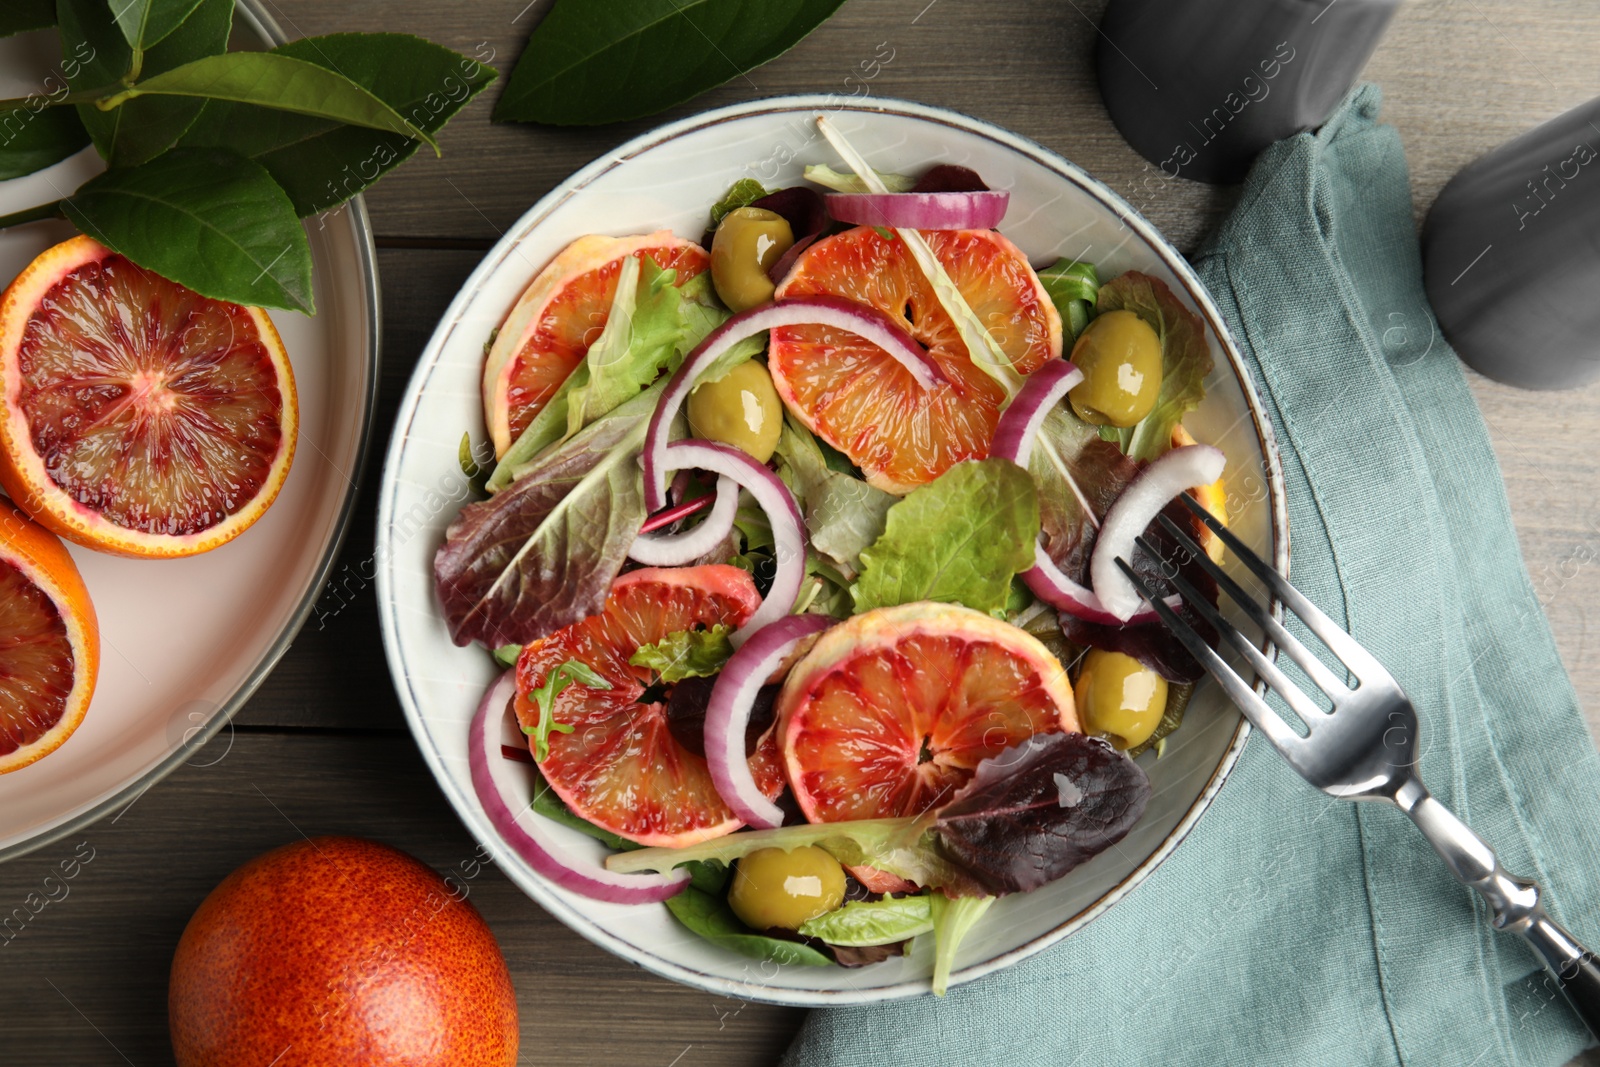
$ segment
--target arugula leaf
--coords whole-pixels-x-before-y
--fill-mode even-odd
[[[853,576],[861,570],[860,553],[882,535],[889,510],[899,501],[898,497],[832,467],[818,439],[791,415],[786,418],[775,454],[780,462],[779,472],[801,505],[812,547]]]
[[[781,55],[829,17],[844,0],[631,0],[560,0],[534,30],[493,113],[494,121],[528,121],[564,125],[597,125],[642,117],[667,109]]]
[[[523,727],[524,733],[531,735],[535,760],[540,763],[549,757],[548,736],[551,731],[569,734],[574,733],[574,726],[557,722],[554,713],[554,701],[569,685],[575,683],[590,688],[608,690],[613,688],[611,683],[579,660],[570,659],[560,664],[548,674],[543,684],[528,693],[528,698],[538,709],[539,719],[534,727]]]
[[[28,31],[47,28],[56,24],[56,6],[53,0],[10,0],[0,8],[0,38]]]
[[[933,995],[941,997],[946,994],[956,951],[967,934],[992,905],[996,899],[990,896],[950,898],[936,891],[929,899],[936,943],[932,988]]]
[[[105,111],[121,105],[123,101],[153,96],[191,97],[257,105],[356,126],[371,128],[422,140],[438,151],[433,136],[413,125],[378,97],[338,72],[281,53],[231,52],[197,59],[143,80],[96,105]]]
[[[199,115],[204,101],[166,97],[131,100],[111,110],[102,110],[93,103],[77,104],[77,113],[102,156],[113,166],[133,166],[152,159],[174,146]],[[91,92],[118,83],[134,69],[136,56],[116,22],[106,0],[62,0],[59,6],[63,69],[73,90]],[[141,76],[159,75],[194,60],[224,52],[230,34],[234,5],[232,0],[204,0],[171,32],[136,58]],[[112,0],[117,5],[131,4],[132,0]]]
[[[852,589],[857,611],[923,600],[954,602],[984,612],[1003,610],[1009,598],[1012,576],[1032,566],[1040,527],[1039,502],[1031,476],[1009,460],[993,458],[959,463],[927,485],[917,488],[888,510],[884,534],[861,554],[862,572]]]
[[[1205,395],[1204,380],[1214,367],[1203,322],[1158,279],[1130,270],[1102,286],[1098,296],[1098,313],[1121,309],[1131,310],[1155,329],[1163,349],[1163,378],[1154,409],[1134,427],[1125,451],[1139,460],[1153,460],[1170,448],[1172,431],[1186,413],[1196,407]]]
[[[25,107],[0,112],[0,181],[29,174],[55,163],[77,152],[90,142],[90,136],[73,108],[44,106],[38,112]]]
[[[710,210],[710,229],[715,229],[730,212],[748,206],[753,202],[769,195],[769,191],[757,180],[750,178],[744,178],[734,183],[719,201]]]
[[[436,589],[454,640],[460,645],[476,639],[492,647],[508,643],[527,643],[601,610],[645,515],[638,456],[652,411],[665,383],[659,383],[607,414],[568,441],[538,456],[508,488],[486,500],[466,505],[452,523],[434,561]]]
[[[817,938],[830,944],[851,947],[866,947],[893,944],[934,929],[929,895],[910,895],[900,897],[886,896],[878,900],[852,901],[835,910],[806,921],[798,929],[799,934]]]
[[[741,922],[722,898],[690,885],[665,901],[667,908],[682,925],[711,943],[738,954],[783,965],[828,966],[834,963],[828,956],[801,942],[769,937],[752,931]]]
[[[506,644],[493,649],[492,655],[497,664],[504,668],[509,669],[515,668],[521,653],[523,646],[515,644]]]
[[[203,295],[242,304],[312,312],[311,254],[308,239],[286,195],[259,164],[219,150],[175,149],[136,167],[114,168],[88,182],[62,204],[64,215],[84,232],[129,259]]]
[[[691,677],[710,677],[717,674],[734,651],[730,638],[734,628],[719,622],[708,629],[692,629],[676,631],[665,635],[659,642],[640,646],[629,660],[629,664],[655,670],[661,683],[672,684]]]
[[[857,174],[840,172],[825,164],[808,165],[803,172],[804,179],[839,193],[866,193],[874,191]],[[910,176],[889,172],[873,171],[886,192],[897,193],[910,191],[917,183]]]
[[[211,100],[179,143],[186,146],[226,147],[261,163],[286,190],[302,218],[331,208],[364,190],[416,151],[421,142],[408,134],[394,133],[245,103]],[[395,33],[344,33],[299,39],[271,51],[343,74],[361,85],[420,130],[433,135],[498,76],[495,69],[417,36]]]
[[[181,26],[199,5],[202,0],[108,0],[112,17],[129,47],[135,50],[145,50],[157,44]]]

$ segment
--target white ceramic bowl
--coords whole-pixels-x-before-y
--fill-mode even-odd
[[[1267,558],[1287,566],[1286,512],[1272,431],[1215,309],[1181,256],[1114,193],[1059,156],[1004,130],[946,110],[884,99],[841,105],[837,98],[805,96],[755,102],[709,112],[648,133],[579,171],[531,208],[485,258],[449,308],[419,362],[401,408],[384,469],[380,495],[377,584],[386,650],[408,721],[432,772],[472,833],[491,848],[506,874],[536,901],[586,938],[660,975],[729,996],[800,1005],[861,1003],[925,992],[931,970],[931,948],[924,937],[910,956],[861,969],[780,967],[726,953],[683,929],[661,905],[629,906],[597,902],[554,886],[506,849],[474,797],[467,764],[467,724],[495,670],[482,648],[453,646],[433,592],[432,558],[464,494],[456,451],[464,429],[483,439],[479,386],[485,342],[536,272],[566,244],[584,233],[623,235],[667,228],[697,240],[711,203],[738,178],[755,176],[770,187],[796,183],[806,163],[841,164],[814,132],[814,115],[824,111],[879,170],[914,172],[934,162],[965,163],[1012,197],[1002,230],[1037,263],[1068,255],[1096,262],[1103,278],[1134,268],[1161,277],[1208,323],[1215,364],[1204,403],[1186,422],[1197,437],[1225,449],[1235,531]],[[1140,757],[1154,787],[1147,814],[1122,843],[1049,886],[1001,900],[962,945],[952,982],[966,982],[1038,951],[1078,929],[1124,896],[1177,846],[1219,788],[1241,749],[1248,726],[1213,686],[1203,686],[1161,759]],[[572,832],[574,844],[601,849]]]
[[[378,362],[378,300],[374,253],[365,210],[359,199],[307,226],[314,258],[316,317],[272,312],[293,366],[300,406],[299,446],[285,485],[269,511],[235,541],[197,557],[163,561],[124,559],[70,545],[96,608],[103,646],[97,688],[84,722],[60,748],[31,765],[0,777],[0,861],[21,854],[127,805],[213,739],[271,670],[314,608],[347,528],[370,425]],[[60,48],[53,30],[0,39],[0,98],[24,95],[56,75]],[[92,147],[42,171],[0,184],[0,215],[57,199],[104,167]],[[76,232],[64,222],[43,222],[0,231],[0,283],[8,282],[40,252]],[[242,0],[236,14],[233,47],[263,47],[285,39],[253,0]],[[213,763],[227,753],[227,739],[218,739],[199,760]]]

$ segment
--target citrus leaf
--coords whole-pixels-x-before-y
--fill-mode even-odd
[[[109,0],[110,11],[127,44],[132,48],[147,49],[161,41],[180,27],[203,0]]]
[[[182,140],[181,145],[228,148],[262,164],[286,191],[302,218],[333,207],[356,195],[415,152],[420,142],[408,136],[250,104],[211,100]],[[272,52],[335,71],[360,84],[422,131],[434,133],[497,77],[495,69],[419,37],[403,34],[347,34],[299,39]]]
[[[77,112],[101,155],[113,166],[131,166],[146,162],[172,147],[195,120],[204,102],[187,98],[135,98],[108,112],[89,103],[78,105]],[[105,0],[61,0],[59,9],[64,71],[72,90],[90,92],[118,82],[132,69],[132,52],[113,19]],[[233,13],[233,0],[205,0],[177,29],[144,54],[140,70],[145,75],[156,75],[205,56],[225,51]]]
[[[0,113],[0,181],[32,173],[71,155],[89,143],[90,137],[73,109],[65,107],[43,108],[35,112],[25,107]]]
[[[312,265],[310,245],[288,198],[259,164],[219,150],[176,149],[137,167],[112,169],[81,186],[62,206],[67,217],[85,233],[137,263],[206,296],[238,303],[313,312]]]
[[[633,0],[560,0],[532,33],[493,114],[495,121],[529,121],[562,125],[597,125],[645,116],[667,109],[783,54],[834,13],[844,0]]]
[[[206,56],[144,80],[100,105],[120,106],[120,101],[155,96],[173,96],[223,100],[257,105],[418,138],[437,148],[431,135],[415,127],[381,99],[343,75],[315,64],[277,53],[235,52]]]
[[[8,0],[0,9],[0,37],[10,36],[18,33],[50,27],[56,24],[56,7],[53,0]]]

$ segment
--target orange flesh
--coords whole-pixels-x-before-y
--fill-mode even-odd
[[[538,725],[539,711],[526,695],[544,684],[550,672],[566,660],[580,660],[613,684],[609,691],[570,684],[554,699],[554,721],[575,726],[573,734],[549,733],[549,756],[539,767],[550,785],[577,814],[601,827],[640,843],[659,845],[686,844],[732,831],[741,825],[716,793],[705,759],[683,748],[669,730],[665,702],[638,703],[640,697],[655,679],[653,671],[627,662],[640,646],[655,643],[671,632],[721,623],[737,628],[752,614],[761,599],[748,575],[734,566],[712,566],[631,572],[618,581],[603,611],[527,647],[518,662],[516,712],[525,728]],[[776,796],[783,786],[775,734],[770,731],[751,763],[758,784],[768,796]]]
[[[558,291],[544,308],[534,332],[512,358],[506,395],[511,441],[517,439],[602,334],[616,292],[617,278],[625,255],[571,280]],[[637,254],[652,258],[660,268],[677,270],[675,284],[680,286],[709,267],[709,255],[695,244],[641,249]]]
[[[987,456],[1004,394],[1001,385],[971,361],[954,324],[901,240],[885,240],[872,227],[858,227],[818,242],[801,255],[776,296],[833,295],[871,305],[904,322],[912,336],[926,347],[950,383],[925,392],[896,360],[855,334],[818,325],[773,329],[768,361],[782,398],[811,429],[848,456],[880,487],[902,491],[932,480],[959,461]],[[1059,321],[1022,254],[992,231],[924,231],[926,239],[960,291],[1021,374],[1029,373],[1062,351]]]
[[[49,596],[15,567],[0,560],[0,758],[37,741],[62,719],[74,682],[74,654],[64,620]]]
[[[32,444],[52,481],[82,505],[121,527],[152,534],[191,535],[215,526],[256,499],[269,478],[282,444],[283,397],[272,358],[247,310],[201,296],[169,282],[116,254],[74,269],[46,293],[30,316],[19,345],[20,407],[27,416]]]
[[[1045,686],[1036,664],[1000,645],[947,634],[918,633],[887,647],[872,647],[834,666],[812,682],[795,713],[786,742],[793,766],[802,768],[795,789],[809,820],[826,822],[918,814],[946,800],[967,782],[979,762],[1034,734],[1060,730],[1059,708]]]

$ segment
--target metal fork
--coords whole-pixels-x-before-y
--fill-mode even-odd
[[[1416,769],[1419,722],[1415,708],[1395,679],[1373,656],[1186,493],[1180,497],[1209,528],[1334,655],[1357,681],[1352,689],[1229,576],[1170,517],[1160,516],[1162,526],[1326,696],[1332,710],[1324,710],[1184,579],[1179,569],[1142,536],[1138,546],[1158,562],[1186,603],[1241,652],[1268,687],[1279,695],[1304,724],[1306,736],[1299,735],[1123,558],[1116,561],[1169,628],[1296,771],[1311,784],[1339,799],[1384,801],[1408,814],[1459,882],[1477,891],[1491,908],[1494,927],[1520,935],[1532,945],[1586,1025],[1600,1037],[1600,961],[1546,913],[1537,883],[1508,873],[1490,847],[1424,787]]]

